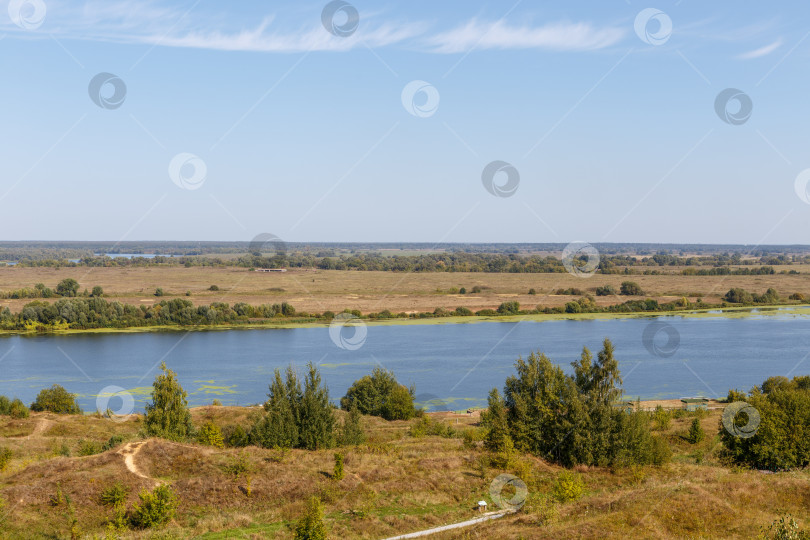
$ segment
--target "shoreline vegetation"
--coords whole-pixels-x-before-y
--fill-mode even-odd
[[[316,367],[276,369],[268,381],[268,398],[259,408],[227,407],[215,400],[209,405],[191,409],[176,373],[161,363],[144,414],[119,415],[108,408],[84,415],[73,393],[58,384],[41,390],[29,408],[19,401],[0,396],[0,522],[9,537],[45,536],[81,538],[106,532],[105,538],[226,538],[272,532],[276,538],[380,538],[468,519],[480,502],[512,511],[496,523],[482,524],[476,533],[488,538],[523,537],[544,538],[613,536],[722,537],[804,538],[806,533],[791,515],[806,516],[806,490],[810,448],[796,434],[810,427],[810,376],[770,377],[747,392],[731,389],[720,407],[668,409],[624,402],[622,377],[612,343],[607,337],[596,354],[584,347],[570,375],[539,350],[516,360],[513,372],[491,389],[486,408],[473,414],[427,413],[414,405],[415,388],[405,388],[390,371],[378,368],[354,382],[336,406]],[[669,501],[667,512],[650,512],[650,500]],[[726,520],[692,519],[710,511]],[[508,501],[505,482],[516,488]],[[718,509],[717,498],[727,502]]]
[[[609,305],[597,305],[588,293],[561,306],[522,309],[518,301],[504,301],[495,309],[482,309],[474,312],[464,306],[451,310],[437,307],[433,312],[393,313],[388,310],[372,313],[346,309],[342,312],[307,313],[298,311],[289,302],[255,305],[239,302],[232,305],[221,301],[199,306],[183,298],[171,298],[146,307],[105,299],[101,287],[94,287],[92,293],[79,293],[77,281],[67,277],[53,291],[40,283],[28,291],[36,292],[39,298],[58,298],[53,304],[38,299],[26,304],[15,314],[7,307],[0,310],[0,335],[19,334],[44,334],[210,330],[223,329],[298,328],[328,326],[337,321],[340,325],[453,324],[480,322],[503,322],[612,319],[661,316],[704,317],[716,316],[737,317],[755,314],[810,315],[810,306],[805,303],[803,295],[796,293],[784,300],[772,287],[763,294],[751,293],[739,288],[732,288],[726,293],[722,305],[708,304],[699,299],[695,303],[684,297],[673,302],[661,303],[652,298],[632,300]],[[643,293],[634,282],[623,282],[621,294],[639,295]],[[155,296],[163,296],[162,289],[156,289]]]

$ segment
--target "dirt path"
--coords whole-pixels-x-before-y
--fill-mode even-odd
[[[33,430],[29,436],[39,437],[43,436],[44,432],[54,424],[54,422],[46,418],[39,418]]]
[[[140,441],[138,442],[133,442],[125,444],[123,447],[116,452],[124,457],[124,463],[128,471],[142,478],[160,483],[159,481],[152,478],[143,473],[137,466],[134,459],[141,449],[148,441]]]
[[[388,538],[384,540],[400,540],[427,536],[438,533],[454,529],[467,527],[490,520],[499,518],[514,513],[510,510],[504,510],[502,511],[488,512],[477,518],[457,523],[429,529]]]

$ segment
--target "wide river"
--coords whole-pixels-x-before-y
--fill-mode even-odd
[[[613,340],[628,398],[660,399],[690,396],[724,397],[730,388],[747,390],[773,375],[810,374],[810,318],[799,315],[754,315],[741,318],[684,318],[678,317],[446,324],[368,326],[364,342],[354,329],[343,328],[343,342],[325,327],[182,332],[79,334],[60,336],[10,336],[0,338],[0,394],[32,402],[39,390],[57,382],[78,395],[85,411],[96,411],[97,395],[109,386],[121,387],[134,396],[136,410],[142,410],[161,360],[177,373],[192,405],[206,404],[217,398],[224,404],[254,404],[264,401],[274,368],[296,367],[302,373],[307,361],[317,364],[335,402],[343,395],[350,384],[379,365],[393,371],[402,384],[415,385],[418,402],[430,401],[429,408],[455,410],[485,405],[487,393],[494,387],[502,388],[518,356],[540,350],[570,373],[570,364],[586,345],[596,355],[605,336]],[[121,410],[122,399],[115,396],[109,403],[110,409]]]

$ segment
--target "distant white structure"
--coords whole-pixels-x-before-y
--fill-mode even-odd
[[[285,272],[288,270],[285,268],[258,268],[254,271],[261,272]]]
[[[487,502],[483,500],[482,500],[478,502],[478,511],[481,512],[485,512],[487,508]]]

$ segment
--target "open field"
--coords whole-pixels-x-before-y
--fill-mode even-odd
[[[258,273],[235,267],[210,268],[202,267],[60,268],[0,267],[0,290],[9,291],[42,283],[53,288],[60,280],[70,277],[78,280],[82,289],[101,285],[106,297],[137,305],[148,305],[171,297],[183,297],[198,305],[216,302],[261,304],[288,301],[299,311],[318,312],[357,309],[364,313],[377,312],[387,309],[394,313],[431,311],[439,307],[451,310],[461,306],[476,310],[497,307],[501,302],[514,300],[531,309],[539,304],[548,307],[562,306],[574,296],[553,294],[557,289],[579,288],[593,295],[596,286],[611,284],[618,290],[622,280],[636,281],[649,297],[668,302],[684,297],[694,300],[700,295],[708,303],[719,303],[723,295],[734,286],[761,293],[771,286],[784,296],[798,291],[810,298],[810,266],[793,265],[789,268],[802,273],[755,276],[609,275],[598,274],[586,279],[563,273],[541,274],[479,273],[404,273],[326,270],[291,270],[285,273]],[[0,299],[0,305],[18,311],[32,299]],[[598,305],[616,304],[638,297],[618,296],[595,297]],[[468,294],[450,293],[451,289],[466,287]],[[159,286],[167,295],[159,298],[153,295]],[[481,293],[470,292],[475,285],[483,288]],[[208,291],[210,285],[217,285],[220,291]],[[678,267],[664,267],[669,272],[679,271]],[[533,287],[537,294],[527,294]]]
[[[665,436],[674,452],[672,464],[662,467],[636,467],[624,469],[578,468],[587,489],[582,499],[566,503],[552,502],[548,493],[561,468],[529,455],[521,456],[507,470],[489,467],[479,443],[465,447],[460,438],[413,437],[408,434],[409,422],[390,422],[370,417],[363,418],[369,441],[358,447],[345,449],[346,478],[332,481],[333,451],[224,449],[138,438],[141,416],[122,422],[90,416],[60,416],[47,413],[33,414],[29,419],[0,419],[0,445],[12,449],[14,456],[0,478],[0,493],[7,503],[2,523],[3,538],[69,538],[68,497],[75,509],[81,536],[102,535],[113,510],[99,503],[99,491],[119,481],[127,490],[129,504],[137,501],[137,491],[168,482],[180,497],[178,516],[162,532],[123,531],[121,538],[292,538],[291,526],[302,513],[304,499],[315,494],[323,500],[330,538],[382,538],[473,518],[476,502],[483,498],[493,504],[488,494],[490,482],[500,473],[512,473],[522,478],[530,489],[526,504],[519,513],[469,528],[443,533],[433,538],[751,538],[782,513],[790,513],[804,524],[810,520],[810,473],[803,471],[771,474],[723,467],[717,462],[719,409],[700,415],[707,439],[695,446],[681,438],[696,412],[674,419]],[[251,408],[207,407],[193,410],[195,425],[209,418],[219,425],[248,424]],[[81,438],[103,444],[114,434],[123,435],[125,442],[101,454],[77,457]],[[431,416],[460,430],[474,429],[479,415],[441,413]],[[237,476],[226,470],[243,455],[251,472]]]

